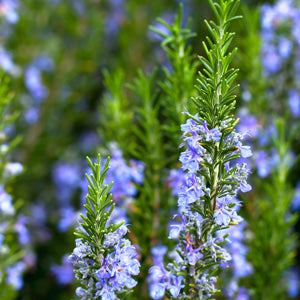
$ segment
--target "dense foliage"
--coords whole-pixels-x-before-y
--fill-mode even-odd
[[[296,0],[257,1],[219,0],[150,1],[142,0],[0,0],[0,260],[0,299],[8,300],[17,299],[231,299],[300,299],[299,241],[300,181],[299,153],[300,145],[300,3]]]

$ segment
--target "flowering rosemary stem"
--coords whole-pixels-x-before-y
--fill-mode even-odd
[[[185,178],[185,184],[180,192],[178,201],[180,224],[172,225],[169,237],[178,240],[178,244],[176,248],[177,258],[165,268],[161,264],[153,266],[150,272],[159,275],[160,280],[151,284],[151,294],[153,299],[159,299],[165,292],[173,299],[212,299],[213,295],[218,292],[215,285],[219,265],[231,259],[230,255],[223,246],[228,236],[216,233],[243,220],[237,213],[241,202],[235,197],[239,191],[244,192],[251,190],[251,186],[246,181],[249,172],[245,163],[241,165],[232,161],[241,156],[246,157],[251,155],[250,147],[241,145],[245,133],[236,133],[235,126],[238,121],[234,117],[236,87],[233,83],[237,75],[237,70],[228,68],[236,51],[229,52],[228,49],[234,34],[227,31],[230,22],[240,17],[234,15],[240,2],[235,0],[220,0],[217,2],[209,1],[218,22],[205,21],[210,33],[207,39],[208,46],[203,43],[207,58],[199,57],[204,69],[199,74],[197,89],[199,95],[193,99],[199,111],[195,116],[186,111],[189,118],[186,123],[181,126],[184,151],[180,156]]]
[[[93,163],[88,157],[88,159],[92,172],[90,176],[86,175],[89,182],[88,193],[86,197],[86,203],[84,206],[86,210],[86,216],[81,215],[82,221],[75,234],[78,238],[73,253],[69,258],[73,265],[75,270],[76,277],[81,283],[82,287],[78,287],[76,291],[77,296],[84,300],[89,299],[119,299],[118,296],[130,291],[137,283],[131,276],[139,274],[140,263],[136,258],[137,254],[135,248],[125,236],[128,230],[124,222],[117,224],[110,224],[110,216],[113,210],[114,206],[111,200],[112,196],[110,192],[112,185],[103,185],[109,162],[108,157],[102,172],[100,165],[100,155],[98,155],[97,163]]]

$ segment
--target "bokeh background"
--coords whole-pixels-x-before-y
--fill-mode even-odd
[[[187,42],[195,56],[203,54],[202,41],[208,33],[203,20],[214,18],[207,0],[160,1],[129,0],[0,0],[0,66],[10,79],[9,88],[13,96],[10,110],[19,112],[18,118],[7,130],[11,137],[20,136],[21,140],[11,155],[12,160],[20,162],[25,170],[7,187],[15,200],[21,202],[18,221],[21,248],[25,249],[24,261],[27,269],[21,275],[23,281],[16,293],[16,299],[24,300],[73,299],[76,284],[73,280],[72,268],[65,260],[74,247],[73,233],[77,211],[82,207],[86,166],[85,156],[95,157],[98,151],[107,156],[111,151],[111,142],[118,141],[126,159],[135,158],[131,150],[137,142],[121,138],[127,121],[116,123],[106,99],[119,96],[108,89],[118,90],[118,76],[111,82],[105,72],[119,72],[119,80],[132,85],[140,69],[147,73],[157,68],[156,80],[164,80],[163,66],[170,68],[170,63],[161,46],[162,38],[149,30],[150,25],[160,28],[156,20],[159,16],[168,23],[172,23],[177,12],[179,4],[183,4],[183,26],[187,26],[190,17],[190,29],[198,35]],[[240,69],[238,80],[241,84],[238,97],[239,114],[242,121],[246,109],[247,114],[255,115],[254,126],[267,128],[270,114],[284,116],[280,101],[270,106],[270,99],[282,99],[288,109],[292,109],[292,124],[298,124],[299,82],[294,78],[295,74],[289,65],[295,65],[298,60],[300,45],[295,50],[295,56],[286,56],[285,71],[279,66],[273,70],[279,63],[274,55],[263,56],[272,46],[267,34],[264,35],[263,6],[275,2],[242,0],[240,12],[244,17],[243,21],[235,22],[232,29],[237,34],[233,44],[240,49],[232,64]],[[257,187],[245,201],[252,203],[243,213],[246,219],[255,208],[253,202],[262,195],[260,186],[261,178],[254,167],[252,185]],[[296,158],[289,171],[288,179],[292,189],[296,189],[299,178],[300,168]],[[295,158],[300,149],[299,134],[292,138],[291,150]],[[134,118],[135,102],[131,100],[126,104],[129,119]],[[287,38],[291,37],[290,27],[286,26],[282,34]],[[292,287],[298,291],[299,282],[296,276]],[[132,99],[130,88],[125,92],[127,99]],[[274,86],[278,86],[279,81],[283,86],[279,91],[274,91]],[[299,233],[299,221],[293,228],[294,232]],[[166,123],[161,114],[157,122]],[[263,160],[258,164],[267,169]],[[297,202],[292,213],[297,214]],[[284,240],[290,236],[281,236]],[[287,101],[294,95],[294,100]],[[299,257],[294,249],[294,256]]]

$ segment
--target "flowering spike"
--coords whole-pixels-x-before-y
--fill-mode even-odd
[[[76,278],[81,281],[82,287],[77,287],[76,294],[82,299],[119,299],[117,296],[133,288],[137,283],[131,276],[139,274],[140,263],[136,258],[137,254],[134,246],[132,246],[130,241],[124,237],[128,230],[123,221],[116,224],[107,225],[114,208],[114,203],[112,203],[110,191],[112,183],[108,186],[103,184],[105,175],[109,168],[109,158],[108,158],[102,171],[100,165],[100,156],[99,154],[95,164],[88,158],[89,163],[92,171],[92,175],[86,175],[89,182],[89,192],[86,198],[86,216],[81,214],[81,223],[74,234],[79,237],[76,241],[76,246],[72,255],[68,258],[73,265],[75,270]]]
[[[234,15],[240,1],[232,0],[227,1],[221,0],[217,2],[209,1],[216,16],[217,22],[205,22],[211,35],[208,39],[209,48],[204,44],[206,52],[208,58],[200,57],[204,71],[199,73],[197,90],[199,95],[193,99],[199,110],[197,115],[186,113],[189,117],[186,123],[180,126],[183,133],[181,147],[185,148],[179,159],[182,164],[183,185],[177,191],[181,224],[171,225],[170,237],[179,241],[175,250],[178,254],[175,259],[176,263],[169,263],[165,268],[160,260],[149,270],[158,276],[150,276],[150,294],[153,299],[159,299],[166,293],[181,299],[210,299],[216,293],[220,291],[216,289],[216,272],[220,264],[231,260],[231,256],[223,246],[226,242],[226,237],[217,235],[218,231],[239,223],[243,220],[237,213],[241,205],[236,196],[238,192],[245,192],[250,190],[251,186],[246,182],[249,171],[245,164],[236,164],[231,161],[241,156],[246,157],[251,155],[250,147],[241,145],[245,134],[236,132],[234,128],[238,121],[234,118],[233,113],[235,106],[233,83],[238,71],[230,68],[230,63],[236,50],[231,53],[227,50],[234,34],[227,32],[229,23],[238,17]],[[177,288],[174,295],[174,284]]]

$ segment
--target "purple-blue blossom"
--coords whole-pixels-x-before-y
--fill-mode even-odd
[[[76,294],[83,299],[87,295],[97,297],[101,296],[104,299],[120,299],[116,297],[130,288],[131,289],[138,283],[132,276],[138,275],[140,271],[140,264],[137,258],[137,254],[135,246],[132,245],[130,241],[124,238],[128,230],[124,224],[114,232],[111,232],[105,235],[105,239],[102,246],[109,251],[104,251],[97,258],[92,250],[94,246],[77,238],[76,243],[76,247],[73,252],[73,254],[69,257],[69,261],[73,264],[76,274],[76,278],[81,280],[82,287],[76,290]],[[89,267],[93,265],[93,269]],[[96,263],[95,259],[99,260]]]
[[[64,255],[62,259],[62,265],[53,264],[51,267],[51,272],[55,277],[58,283],[62,285],[65,285],[70,284],[74,281],[73,268],[72,264],[70,263],[68,259],[68,255]]]
[[[64,206],[60,208],[60,219],[58,225],[58,229],[59,231],[64,232],[66,231],[75,224],[77,217],[77,213],[72,206]]]
[[[0,235],[0,247],[2,247],[3,242],[5,238],[3,234],[1,232]]]
[[[40,101],[47,97],[48,93],[49,92],[47,87],[43,84],[42,80],[41,71],[37,68],[36,67],[29,65],[31,66],[28,66],[25,72],[25,84],[30,93],[34,100],[39,101]]]
[[[186,182],[184,187],[180,193],[179,191],[179,195],[178,202],[179,207],[185,207],[190,204],[200,200],[200,197],[204,195],[204,191],[202,189],[202,185],[198,177],[194,174],[186,174]]]
[[[3,46],[0,46],[0,65],[3,69],[4,70],[11,74],[14,73],[15,69],[16,68],[11,56],[11,54],[10,54],[5,50]]]
[[[0,185],[0,213],[8,215],[13,215],[15,211],[12,202],[12,196],[7,193],[6,192],[3,186],[4,185]]]
[[[246,289],[242,287],[242,289],[241,287],[238,291],[237,297],[236,295],[235,300],[248,300],[250,299],[249,295],[249,291]]]
[[[17,22],[19,18],[17,10],[19,5],[18,1],[16,0],[1,0],[0,3],[0,15],[3,14],[8,22],[13,24]]]
[[[232,260],[232,255],[224,248],[219,245],[224,242],[224,236],[214,236],[211,232],[203,243],[199,243],[199,238],[210,219],[200,214],[205,197],[211,197],[212,190],[206,186],[205,174],[211,174],[206,166],[212,163],[214,159],[208,150],[207,145],[218,145],[222,135],[222,126],[226,127],[226,123],[222,124],[220,128],[209,128],[206,121],[201,121],[196,114],[181,126],[183,133],[181,147],[185,147],[179,159],[182,163],[182,171],[171,170],[168,180],[169,185],[173,190],[173,195],[178,196],[178,205],[180,213],[176,217],[180,219],[180,223],[171,223],[169,237],[178,241],[176,249],[182,256],[175,266],[172,262],[165,267],[162,263],[162,258],[154,262],[154,266],[150,270],[150,296],[154,299],[161,299],[164,295],[166,290],[170,290],[170,278],[180,272],[184,274],[187,270],[196,270],[198,265],[206,265],[208,256],[211,262],[218,262],[225,266]],[[228,162],[224,166],[224,180],[231,183],[219,186],[220,197],[215,196],[213,205],[214,217],[210,222],[214,222],[214,226],[221,229],[232,223],[239,224],[243,219],[238,214],[241,203],[233,194],[250,191],[252,187],[246,182],[250,171],[245,163]],[[246,158],[252,155],[250,147],[242,144],[248,133],[244,131],[240,132],[233,131],[225,137],[223,141],[225,149],[229,149],[227,156],[229,158],[237,153]],[[197,287],[196,292],[205,298],[210,297],[216,290],[215,284],[216,278],[203,273],[196,283]],[[177,278],[176,297],[181,293],[181,288],[188,284],[186,277]],[[236,269],[236,273],[240,276],[250,272],[251,267],[247,265],[244,270]],[[234,254],[236,261],[246,263],[245,257]],[[256,119],[253,123],[256,127]],[[241,250],[246,249],[241,246]],[[192,208],[196,206],[197,210]],[[197,275],[193,274],[191,278]]]
[[[136,195],[137,191],[135,184],[141,184],[144,178],[143,172],[144,170],[144,165],[141,161],[131,160],[129,166],[127,164],[123,156],[122,151],[118,149],[114,149],[111,156],[110,163],[110,168],[107,173],[105,180],[105,184],[112,182],[114,182],[111,191],[114,201],[117,203],[125,197],[132,197]]]
[[[217,209],[215,210],[214,215],[216,223],[217,224],[221,226],[228,226],[230,222],[238,223],[242,221],[244,219],[238,215],[237,212],[240,206],[240,205],[239,201],[235,198],[229,195],[226,196],[221,198],[217,198],[216,200],[217,206],[216,204]]]
[[[294,196],[292,200],[291,206],[292,210],[297,211],[299,211],[300,209],[300,182],[298,182],[295,189],[295,193]]]
[[[294,117],[300,117],[300,94],[299,90],[293,89],[289,91],[288,98],[288,102],[291,112]]]
[[[30,93],[34,100],[38,102],[42,101],[43,99],[47,97],[48,93],[49,92],[47,87],[43,84],[42,77],[42,72],[44,71],[49,72],[53,70],[54,66],[54,64],[52,60],[49,56],[45,55],[40,55],[30,64],[27,67],[25,71],[25,77],[24,75],[25,84]]]
[[[184,286],[183,281],[183,276],[177,276],[173,274],[164,267],[163,259],[168,249],[164,246],[159,246],[152,248],[151,252],[153,256],[153,260],[154,264],[149,270],[149,275],[147,280],[149,284],[149,293],[151,298],[155,300],[161,299],[165,296],[165,291],[168,290],[175,299],[179,295],[180,291]]]
[[[271,168],[270,162],[269,161],[268,154],[266,151],[260,150],[262,151],[257,151],[255,154],[255,160],[257,168],[257,172],[260,177],[264,178],[268,176],[270,172]]]
[[[265,74],[267,75],[278,72],[280,70],[281,66],[281,61],[280,57],[275,48],[276,47],[269,46],[267,47],[263,48],[263,55],[262,66],[263,64]]]
[[[14,227],[18,235],[18,239],[20,244],[23,245],[28,245],[31,241],[31,235],[26,225],[28,225],[29,222],[28,217],[27,217],[23,215],[19,215],[16,223]]]
[[[249,134],[249,136],[245,136],[245,138],[251,137],[253,138],[257,136],[259,131],[259,126],[257,118],[253,115],[249,115],[248,112],[241,110],[239,114],[240,120],[240,121],[237,126],[238,131],[240,132],[244,132]]]
[[[265,75],[270,75],[277,72],[286,64],[286,60],[291,57],[295,47],[300,45],[299,41],[300,9],[294,5],[293,1],[289,0],[280,0],[272,6],[270,5],[263,5],[262,10],[261,22],[262,26],[262,63],[264,68],[263,70]],[[297,54],[299,58],[299,53]]]
[[[296,266],[292,268],[285,272],[284,276],[288,287],[287,292],[288,296],[292,298],[296,298],[299,295],[300,291],[300,279],[299,270]]]
[[[4,167],[4,176],[9,177],[15,176],[20,174],[23,170],[23,165],[17,162],[8,162],[10,163],[6,163]]]
[[[40,109],[41,108],[32,106],[28,108],[24,115],[25,119],[28,124],[33,124],[37,122],[39,118],[40,113]]]
[[[171,192],[173,196],[178,196],[182,191],[186,183],[186,174],[181,168],[179,169],[172,169],[169,174],[167,180],[168,187],[171,189]]]
[[[284,37],[281,37],[279,40],[278,47],[278,51],[281,57],[285,59],[287,59],[291,54],[293,45],[292,41],[291,41]]]
[[[22,275],[25,270],[25,263],[21,261],[20,261],[8,267],[7,268],[7,276],[6,281],[8,285],[11,285],[17,290],[21,289],[23,285],[23,280]]]
[[[52,176],[56,191],[57,198],[60,203],[65,204],[69,203],[72,195],[76,189],[80,187],[81,181],[81,169],[79,164],[75,163],[61,162],[59,161],[54,164],[52,171]]]
[[[125,20],[126,16],[126,13],[124,4],[124,0],[111,0],[110,2],[109,0],[110,8],[110,13],[107,18],[106,23],[104,28],[105,28],[107,36],[110,36],[110,38],[118,33],[120,26]]]
[[[244,288],[239,286],[239,279],[246,277],[252,274],[253,268],[251,264],[247,261],[246,256],[248,249],[244,244],[245,230],[246,222],[242,222],[237,225],[231,227],[220,231],[217,234],[223,237],[228,234],[226,247],[231,255],[231,261],[223,267],[230,267],[232,271],[232,276],[228,284],[224,287],[224,291],[225,295],[231,299],[248,299],[249,295],[249,291]],[[227,277],[230,275],[226,274],[225,276]]]

